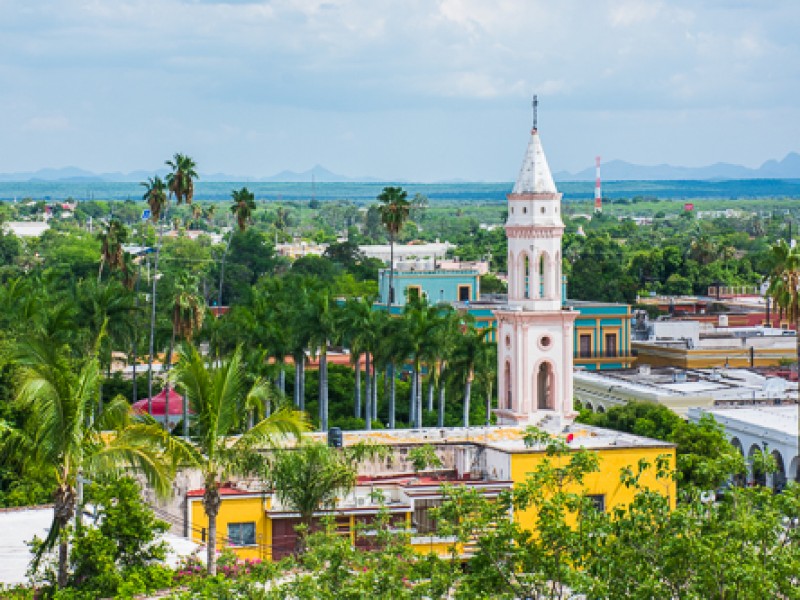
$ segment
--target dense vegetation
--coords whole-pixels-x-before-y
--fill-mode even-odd
[[[598,455],[585,450],[577,451],[537,430],[528,430],[528,443],[543,450],[548,457],[512,489],[491,500],[474,490],[456,486],[443,488],[444,503],[436,510],[437,534],[451,540],[450,556],[416,554],[409,545],[410,532],[394,526],[380,496],[377,521],[356,534],[372,536],[369,550],[353,545],[349,535],[338,534],[334,519],[307,533],[298,555],[275,564],[236,560],[228,551],[220,554],[220,574],[209,577],[192,558],[170,571],[157,564],[164,552],[158,536],[165,526],[137,501],[135,487],[129,481],[94,486],[89,491],[104,517],[98,526],[77,529],[72,536],[72,586],[55,593],[51,586],[40,590],[49,597],[64,599],[95,598],[110,595],[125,597],[161,589],[172,599],[207,598],[299,599],[384,597],[401,598],[626,598],[671,599],[677,597],[719,599],[798,598],[796,576],[800,561],[800,533],[796,516],[800,508],[800,489],[793,483],[780,495],[762,487],[734,488],[712,502],[691,485],[677,504],[660,490],[641,486],[642,473],[653,470],[666,489],[672,476],[666,460],[632,465],[620,472],[620,484],[635,490],[635,500],[628,506],[600,512],[585,493],[583,479],[598,470]],[[355,475],[353,461],[339,450],[312,444],[300,453],[285,453],[287,472],[280,476],[299,511],[316,492],[307,483],[329,481],[328,490],[349,488]],[[709,470],[726,469],[735,474],[744,470],[743,457],[734,455],[705,459]],[[523,528],[508,512],[530,510],[536,516],[536,534]],[[4,589],[4,597],[28,599],[34,595],[28,588]],[[54,571],[45,571],[43,582],[52,581]]]
[[[361,255],[357,244],[446,239],[457,244],[456,255],[465,260],[484,258],[500,273],[506,264],[503,205],[433,203],[388,187],[376,203],[365,207],[347,201],[263,203],[245,188],[232,190],[229,206],[194,199],[195,164],[188,157],[176,154],[165,182],[154,176],[145,183],[144,202],[79,202],[63,220],[64,206],[27,201],[0,206],[0,221],[52,216],[50,229],[38,239],[0,234],[0,430],[4,440],[0,477],[0,505],[23,505],[56,500],[51,535],[36,547],[42,556],[57,546],[60,558],[46,581],[83,589],[87,595],[143,591],[176,577],[134,562],[102,526],[95,530],[72,529],[78,480],[89,474],[99,482],[134,468],[165,493],[177,463],[202,469],[208,494],[203,503],[210,516],[220,505],[213,493],[226,476],[263,467],[243,459],[251,445],[269,440],[274,433],[300,433],[308,423],[288,405],[307,413],[312,427],[372,428],[469,425],[489,422],[496,378],[494,349],[466,316],[448,307],[410,301],[397,319],[372,308],[381,263]],[[697,491],[716,486],[742,469],[713,422],[691,426],[655,410],[631,407],[601,416],[582,414],[585,421],[677,442],[684,503],[673,513],[663,497],[644,489],[627,511],[603,514],[590,511],[582,496],[560,492],[557,485],[596,469],[589,454],[579,453],[569,460],[557,446],[550,450],[560,459],[492,506],[454,490],[442,510],[457,539],[479,543],[466,574],[449,562],[410,555],[402,534],[382,536],[374,554],[348,548],[331,532],[309,533],[306,553],[287,571],[236,567],[248,597],[315,597],[380,595],[386,587],[413,598],[451,593],[472,598],[481,590],[499,590],[499,597],[559,597],[571,588],[595,597],[622,597],[639,584],[649,597],[754,597],[751,574],[721,583],[712,576],[731,560],[721,540],[735,537],[731,522],[748,532],[741,553],[761,578],[797,571],[795,529],[782,520],[799,505],[795,486],[774,499],[762,490],[739,490],[711,507],[701,504]],[[588,219],[577,204],[565,209],[564,269],[572,298],[634,302],[638,293],[700,293],[710,284],[757,285],[772,273],[775,299],[797,319],[798,298],[774,274],[798,271],[798,252],[775,253],[771,243],[787,233],[784,213],[701,218],[677,204],[633,199]],[[155,394],[163,386],[174,386],[187,397],[186,418],[175,430],[191,443],[166,434],[153,421],[131,419],[128,404]],[[535,540],[497,515],[511,507],[542,510],[544,538]],[[298,239],[329,244],[325,254],[290,260],[276,253],[276,243]],[[130,500],[131,487],[92,492],[110,524],[122,516],[113,507]],[[227,594],[225,578],[215,578],[217,556],[209,549],[206,571],[213,577],[191,585],[207,595]],[[686,575],[676,560],[720,552],[719,561]],[[636,206],[653,221],[640,226],[625,216]],[[333,349],[348,349],[349,364],[328,364]],[[712,533],[697,540],[675,534],[687,526]],[[284,579],[266,590],[249,584],[278,574]],[[135,551],[144,561],[161,556],[159,546]],[[503,291],[502,279],[486,277],[484,291]],[[167,379],[147,368],[150,361],[166,365]],[[134,378],[122,377],[121,364],[137,365]],[[630,471],[621,484],[636,487],[638,472]],[[576,533],[563,523],[577,515],[582,525]],[[157,533],[161,527],[144,514],[140,521]],[[791,597],[791,590],[777,583],[772,592]],[[328,487],[343,490],[350,480],[346,477]],[[331,474],[349,465],[332,459]],[[638,547],[650,562],[635,563]],[[657,574],[647,581],[644,568],[651,565]],[[140,220],[145,206],[150,210],[150,221]],[[156,538],[139,530],[147,545]],[[306,464],[328,465],[320,456]],[[549,498],[537,490],[557,491]],[[607,556],[625,557],[626,565]]]

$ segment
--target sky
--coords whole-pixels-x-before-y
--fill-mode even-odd
[[[800,149],[800,3],[796,0],[297,0],[252,1],[168,0],[0,0],[0,173],[73,166],[96,172],[157,170],[177,151],[190,155],[203,172],[262,178],[286,169],[304,171],[318,164],[345,176],[415,181],[512,181],[517,175],[530,131],[532,94],[539,96],[539,131],[553,172],[591,169],[596,155],[641,164],[701,166],[723,161],[753,167]]]

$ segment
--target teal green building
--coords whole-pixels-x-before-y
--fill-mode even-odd
[[[626,304],[565,300],[564,310],[573,310],[579,313],[574,325],[573,356],[575,367],[593,371],[631,368],[634,359],[631,352],[631,306]],[[399,314],[410,297],[424,297],[432,304],[445,302],[473,316],[478,327],[486,329],[489,341],[495,341],[496,320],[493,311],[506,303],[502,298],[482,298],[480,294],[480,275],[477,270],[464,269],[460,270],[429,269],[394,271],[395,300],[392,304],[392,314]],[[378,306],[385,310],[388,297],[389,281],[389,269],[380,271]]]

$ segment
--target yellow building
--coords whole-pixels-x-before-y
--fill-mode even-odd
[[[470,429],[345,432],[344,443],[350,445],[366,439],[394,447],[391,467],[386,462],[365,464],[355,490],[339,502],[334,510],[320,511],[316,516],[332,515],[341,535],[349,535],[354,546],[369,549],[371,541],[369,526],[382,508],[388,511],[394,527],[409,533],[411,546],[423,553],[449,554],[454,540],[438,536],[436,524],[428,511],[442,504],[442,484],[468,486],[491,498],[523,481],[545,457],[544,448],[528,448],[523,441],[524,428],[487,427]],[[299,514],[281,505],[270,491],[258,491],[228,485],[220,490],[222,501],[217,523],[219,547],[228,546],[244,559],[277,560],[295,551],[297,539],[295,528],[300,522]],[[559,434],[575,450],[583,448],[597,452],[600,471],[587,476],[581,488],[568,491],[584,492],[603,510],[609,511],[632,500],[636,490],[620,484],[620,471],[627,467],[636,468],[642,458],[654,465],[659,456],[667,455],[674,468],[675,448],[671,444],[598,428],[574,425],[569,433]],[[440,471],[415,474],[406,458],[409,448],[422,444],[432,444],[444,465]],[[192,490],[187,496],[187,516],[193,541],[206,541],[208,522],[202,506],[202,490]],[[676,492],[674,480],[657,480],[653,468],[643,473],[640,483],[669,497],[674,502]],[[524,513],[514,515],[525,527],[534,528],[534,514]],[[378,501],[375,490],[380,490],[383,502]]]

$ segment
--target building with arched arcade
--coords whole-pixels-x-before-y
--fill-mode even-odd
[[[718,423],[722,425],[730,442],[746,459],[748,464],[747,483],[757,483],[770,486],[776,491],[781,491],[789,479],[800,482],[798,470],[800,466],[798,455],[798,405],[760,406],[718,409],[689,409],[688,414],[689,421],[698,422],[704,414],[711,414]],[[753,457],[758,452],[770,454],[775,462],[776,470],[774,474],[759,473],[757,469],[753,469]]]

